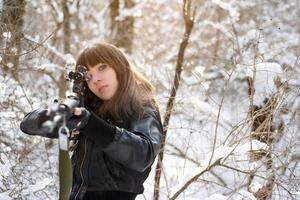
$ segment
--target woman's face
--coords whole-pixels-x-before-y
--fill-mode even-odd
[[[118,88],[118,82],[115,70],[110,66],[104,63],[100,63],[96,65],[87,67],[89,68],[88,74],[90,75],[90,80],[87,81],[88,88],[98,97],[102,100],[106,101],[112,98],[115,94]]]

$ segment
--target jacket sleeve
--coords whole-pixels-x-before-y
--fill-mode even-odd
[[[27,134],[32,135],[37,135],[50,138],[58,138],[57,129],[56,127],[52,133],[47,133],[43,130],[41,128],[41,124],[47,120],[48,119],[46,115],[47,110],[45,109],[37,109],[27,114],[22,121],[21,120],[20,127],[21,131]]]
[[[152,165],[159,150],[161,141],[162,133],[162,126],[159,115],[158,117],[151,108],[147,108],[147,109],[144,115],[141,119],[131,122],[128,130],[124,129],[117,128],[115,136],[113,142],[104,149],[104,152],[111,158],[129,168],[142,172]]]
[[[91,112],[91,116],[86,126],[79,131],[91,140],[104,151],[107,156],[116,161],[131,169],[142,172],[150,166],[154,161],[159,149],[162,135],[162,124],[159,116],[154,113],[153,108],[147,107],[144,116],[140,119],[130,122],[128,130],[109,124],[95,114]]]

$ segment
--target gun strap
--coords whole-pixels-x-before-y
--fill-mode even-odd
[[[66,150],[59,149],[59,200],[69,200],[69,196],[71,191],[72,183],[72,166],[71,161],[69,155],[69,151],[64,151]]]
[[[63,125],[59,130],[59,181],[59,200],[69,200],[72,184],[72,165],[69,153],[69,138],[68,140],[69,133],[69,129],[65,126]]]

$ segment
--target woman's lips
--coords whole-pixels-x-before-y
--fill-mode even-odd
[[[108,85],[105,85],[100,87],[99,86],[98,90],[101,94]]]

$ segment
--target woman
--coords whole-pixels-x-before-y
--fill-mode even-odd
[[[162,133],[162,126],[159,113],[154,94],[154,90],[151,84],[131,66],[123,53],[113,45],[105,43],[101,43],[85,49],[79,56],[77,60],[76,67],[80,65],[87,67],[89,80],[85,81],[86,88],[84,92],[84,108],[74,108],[74,115],[67,123],[72,132],[72,136],[76,136],[78,141],[72,157],[73,169],[73,181],[70,199],[116,199],[129,200],[134,199],[139,194],[143,193],[143,184],[148,176],[155,158],[159,149]],[[57,137],[57,133],[44,133],[40,128],[40,124],[47,119],[45,110],[38,109],[26,115],[20,126],[21,130],[27,134],[36,135],[40,135],[53,138]]]

